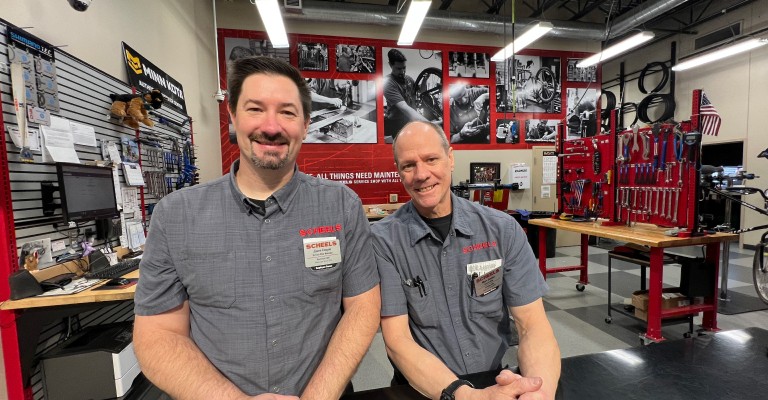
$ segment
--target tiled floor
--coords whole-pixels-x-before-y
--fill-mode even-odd
[[[609,350],[638,346],[642,343],[638,334],[645,331],[645,324],[635,319],[614,312],[611,325],[604,322],[607,315],[607,270],[608,258],[606,249],[616,244],[602,242],[600,247],[590,247],[589,266],[589,284],[583,292],[576,291],[579,272],[574,271],[549,275],[547,281],[551,289],[544,299],[546,310],[559,344],[563,358],[567,357]],[[377,333],[372,346],[353,379],[356,391],[388,386],[392,375],[392,369],[387,359],[381,334]],[[730,251],[729,274],[729,293],[735,296],[756,297],[751,276],[752,251],[739,249],[734,245]],[[612,303],[620,303],[631,296],[632,291],[640,289],[640,268],[636,265],[614,260],[612,275]],[[736,329],[756,326],[768,329],[768,311],[764,310],[731,315],[717,314],[718,325],[721,330]],[[548,259],[548,267],[579,264],[579,246],[558,248],[555,258]],[[665,266],[663,276],[664,286],[678,286],[680,277],[680,266],[672,264]],[[663,325],[662,333],[666,339],[682,338],[684,333],[688,331],[688,324]],[[512,365],[517,365],[516,355],[517,347],[511,347],[502,362]],[[684,254],[701,256],[701,251],[698,246],[678,250]],[[698,326],[701,322],[701,317],[696,317],[693,322]]]

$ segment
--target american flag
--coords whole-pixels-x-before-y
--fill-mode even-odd
[[[709,100],[704,92],[702,91],[700,111],[701,132],[706,135],[718,136],[721,123],[721,119],[716,109]]]

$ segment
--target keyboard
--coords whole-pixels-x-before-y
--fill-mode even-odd
[[[109,279],[118,278],[128,273],[136,270],[139,268],[140,258],[129,259],[121,261],[115,264],[96,271],[91,271],[85,274],[86,279]]]

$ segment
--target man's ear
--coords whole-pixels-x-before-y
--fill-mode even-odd
[[[233,129],[229,131],[229,142],[232,144],[237,144],[237,136],[236,131]],[[235,115],[231,110],[229,102],[227,102],[227,112],[228,112],[230,125],[234,125]]]

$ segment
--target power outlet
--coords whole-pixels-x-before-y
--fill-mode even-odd
[[[398,201],[398,194],[389,194],[389,203],[397,203]]]

